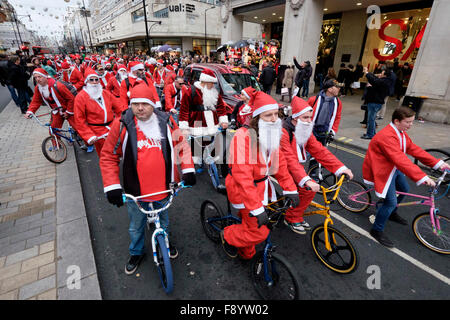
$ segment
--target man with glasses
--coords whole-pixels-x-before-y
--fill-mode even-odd
[[[100,80],[100,83],[104,90],[105,89],[106,89],[108,82],[109,78],[110,80],[111,74],[107,73],[104,66],[100,64],[99,63],[96,67],[96,72]]]
[[[165,111],[170,112],[177,122],[177,114],[180,110],[182,95],[182,87],[185,85],[184,80],[182,77],[177,76],[174,82],[164,88],[165,106]]]

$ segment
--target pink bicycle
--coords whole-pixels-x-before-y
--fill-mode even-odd
[[[425,196],[401,192],[397,192],[398,195],[403,195],[420,199],[420,200],[408,202],[402,202],[397,206],[423,205],[431,207],[428,212],[421,213],[416,216],[413,221],[412,227],[414,234],[421,243],[430,250],[443,254],[450,254],[450,218],[441,214],[439,209],[435,205],[436,200],[446,196],[450,188],[450,183],[445,178],[450,171],[446,170],[436,181],[436,186],[430,190],[430,196]],[[354,180],[349,180],[343,183],[337,200],[342,207],[352,212],[359,213],[364,211],[371,206],[377,206],[383,202],[372,202],[370,193],[374,188],[369,189],[363,184]]]

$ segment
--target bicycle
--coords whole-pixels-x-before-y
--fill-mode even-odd
[[[251,261],[251,271],[252,283],[260,298],[266,300],[295,300],[299,299],[299,281],[291,264],[281,255],[275,252],[276,248],[271,241],[271,232],[275,226],[277,226],[282,216],[281,213],[288,209],[291,204],[285,204],[279,206],[281,199],[266,207],[271,210],[270,221],[267,225],[270,231],[269,235],[265,241],[263,250],[257,252]],[[226,216],[220,208],[212,200],[207,200],[202,203],[200,213],[201,223],[206,236],[215,243],[220,243],[220,233],[226,226],[237,223],[241,223],[241,219],[232,214],[229,201],[227,201],[228,208]]]
[[[41,149],[45,158],[51,162],[59,164],[65,161],[67,157],[67,150],[66,146],[61,138],[65,139],[70,146],[76,141],[80,147],[83,141],[74,129],[68,123],[68,127],[66,130],[61,128],[55,128],[51,127],[50,123],[43,124],[38,118],[44,116],[51,114],[50,112],[45,114],[39,115],[37,116],[33,114],[30,115],[38,124],[49,129],[50,135],[43,140]],[[104,135],[99,138],[106,138],[107,134]]]
[[[413,219],[412,229],[414,234],[421,244],[433,251],[443,254],[450,254],[450,218],[440,214],[440,210],[435,205],[435,201],[440,199],[449,193],[450,184],[448,184],[445,191],[435,199],[435,195],[439,193],[439,187],[444,182],[447,175],[450,171],[446,170],[437,180],[435,188],[430,188],[430,197],[397,191],[397,195],[403,195],[413,197],[421,200],[399,203],[397,207],[403,206],[420,205],[430,206],[429,212],[420,213]],[[359,213],[364,211],[370,206],[376,206],[380,204],[380,201],[375,203],[371,201],[370,193],[374,188],[368,188],[360,182],[354,181],[348,181],[345,190],[345,194],[339,202],[344,208],[352,212]],[[374,216],[369,218],[373,224]]]
[[[150,231],[150,225],[154,224],[155,226],[151,239],[153,258],[155,264],[157,268],[161,283],[166,293],[170,294],[173,290],[174,285],[173,280],[173,274],[169,255],[170,253],[168,235],[165,230],[161,227],[160,222],[159,213],[167,209],[171,206],[174,196],[176,196],[181,189],[188,188],[191,186],[185,186],[183,182],[178,183],[171,183],[168,190],[136,197],[132,195],[124,193],[123,198],[124,203],[128,201],[133,201],[141,212],[147,215],[147,226]],[[147,210],[142,207],[141,202],[148,202],[141,199],[169,192],[170,194],[169,198],[161,208],[157,209],[153,209],[153,205],[150,203],[151,209]],[[131,200],[127,200],[128,197]]]
[[[426,173],[429,177],[436,181],[439,177],[441,173],[439,169],[436,170],[425,165],[421,163],[418,159],[414,159],[414,164],[418,165],[422,171]],[[438,159],[450,164],[450,153],[440,149],[425,149],[426,152]],[[450,182],[450,175],[441,183],[444,185],[448,185]]]

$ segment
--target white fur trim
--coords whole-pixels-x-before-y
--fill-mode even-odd
[[[292,118],[296,118],[305,113],[309,111],[313,111],[313,108],[309,106],[305,108],[304,109],[297,113],[292,115]]]
[[[129,99],[131,94],[129,90],[127,93],[127,96]]]
[[[257,216],[265,211],[264,207],[263,206],[257,209],[253,210],[250,211],[250,212],[253,216]]]
[[[213,111],[209,110],[208,111],[204,111],[204,116],[206,123],[207,128],[210,128],[215,126],[214,120],[214,116]]]
[[[417,187],[418,186],[425,182],[428,178],[429,180],[429,178],[426,174],[423,178],[416,182]]]
[[[130,68],[130,72],[133,72],[140,69],[145,69],[144,66],[144,64],[138,64]]]
[[[336,176],[340,176],[344,170],[345,170],[349,169],[344,165],[345,166],[340,167],[335,173]]]
[[[105,193],[109,191],[118,189],[122,189],[122,186],[119,184],[114,184],[106,187],[104,187],[104,191]]]
[[[231,206],[236,209],[245,209],[245,208],[244,204],[235,204],[231,203]]]
[[[202,72],[199,78],[199,81],[202,82],[208,82],[217,83],[217,78],[215,77],[210,76],[203,73]]]
[[[367,179],[363,179],[363,180],[365,184],[373,186],[374,184],[374,182],[366,180]]]
[[[250,100],[251,99],[249,95],[247,94],[245,90],[241,90],[241,92],[245,97],[246,95],[246,98]]]
[[[226,116],[220,116],[219,119],[219,123],[228,123],[228,116],[224,115]]]
[[[155,108],[158,106],[155,103],[149,99],[145,98],[134,98],[130,100],[130,104],[135,103],[147,103],[151,105]]]
[[[444,165],[444,161],[442,160],[441,160],[432,168],[435,170],[439,169],[442,165],[443,163]]]
[[[187,169],[182,169],[182,174],[191,173],[195,173],[195,169],[193,168],[185,168]]]
[[[156,104],[156,108],[162,109],[162,106],[160,101],[156,101],[155,106]]]
[[[87,142],[89,144],[91,144],[92,140],[96,138],[97,138],[97,136],[93,136],[89,138]]]
[[[297,190],[293,191],[287,191],[283,190],[283,195],[290,194],[298,194]]]
[[[259,108],[254,111],[252,117],[255,117],[260,114],[266,111],[273,110],[278,110],[279,108],[278,104],[270,104],[263,106]]]
[[[303,188],[306,182],[310,181],[311,180],[313,179],[308,176],[307,176],[305,177],[300,181],[298,185]]]
[[[50,76],[48,74],[46,75],[42,73],[37,71],[33,71],[33,75],[36,74],[40,75],[46,78],[50,78]]]
[[[179,121],[179,128],[182,129],[189,129],[189,126],[188,121]]]

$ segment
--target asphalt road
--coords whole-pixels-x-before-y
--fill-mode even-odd
[[[5,86],[0,86],[0,112],[7,106],[12,99],[9,91],[7,87]],[[19,111],[21,110],[19,109],[18,109]]]
[[[248,300],[259,299],[251,284],[249,265],[236,259],[229,259],[222,250],[221,246],[211,242],[204,234],[200,222],[200,206],[205,199],[213,199],[226,211],[226,198],[214,191],[206,173],[199,174],[195,188],[182,190],[170,209],[171,240],[175,242],[180,254],[172,263],[175,284],[174,291],[170,296],[166,295],[161,286],[156,268],[149,254],[134,275],[128,276],[123,272],[128,256],[128,221],[127,210],[123,207],[117,208],[109,204],[104,196],[97,155],[77,149],[76,153],[102,295],[104,299],[195,300]],[[366,236],[371,227],[367,217],[374,212],[372,208],[361,214],[350,213],[335,203],[332,208],[336,215],[334,226],[346,234],[357,249],[359,257],[359,267],[354,273],[344,275],[335,273],[324,266],[314,255],[310,242],[310,234],[300,235],[294,233],[284,226],[276,229],[272,234],[272,241],[277,247],[277,252],[285,256],[295,268],[301,283],[301,299],[309,300],[326,299],[335,300],[358,299],[362,300],[433,299],[448,299],[450,295],[450,269],[449,256],[435,253],[421,245],[412,233],[411,224],[416,215],[425,211],[426,207],[414,206],[400,209],[399,213],[410,223],[407,227],[388,221],[385,231],[387,235],[396,245],[396,250],[389,250]],[[330,148],[355,173],[355,179],[362,181],[361,169],[363,160],[359,150]],[[373,284],[373,269],[380,270],[379,287],[369,289],[368,283]],[[443,214],[449,215],[450,200],[446,198],[439,202]],[[424,187],[417,187],[410,181],[411,193],[425,194],[428,190]],[[313,226],[323,222],[322,216],[311,216],[307,221]],[[316,202],[322,199],[316,195]]]

